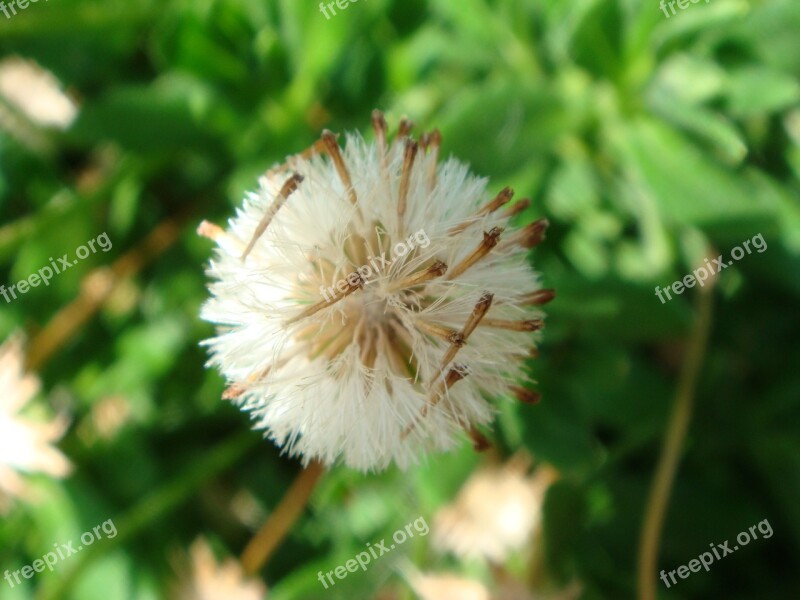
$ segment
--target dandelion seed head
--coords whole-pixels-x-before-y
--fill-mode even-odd
[[[438,132],[412,141],[405,123],[396,139],[388,144],[382,114],[373,114],[376,141],[368,142],[358,134],[349,134],[341,141],[327,131],[311,149],[268,171],[225,228],[203,221],[198,232],[216,242],[218,248],[209,268],[211,297],[202,308],[202,318],[218,325],[218,335],[204,342],[212,354],[208,365],[218,368],[229,382],[225,397],[251,413],[257,427],[289,453],[331,464],[339,461],[361,470],[379,470],[394,462],[402,468],[418,462],[426,451],[445,451],[461,443],[464,432],[492,422],[494,409],[487,399],[505,395],[510,385],[525,378],[524,363],[537,339],[543,314],[530,295],[543,290],[527,258],[530,232],[512,230],[507,204],[514,193],[507,189],[492,197],[486,179],[472,175],[466,165],[452,158],[440,161]]]

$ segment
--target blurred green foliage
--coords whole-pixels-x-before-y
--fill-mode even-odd
[[[36,479],[44,501],[19,506],[0,523],[0,570],[16,569],[111,517],[121,527],[118,539],[12,590],[0,584],[0,598],[158,599],[174,576],[175,554],[202,533],[228,554],[238,553],[254,531],[231,512],[231,504],[246,497],[258,516],[271,511],[299,468],[249,429],[248,419],[220,398],[224,384],[197,343],[213,331],[198,319],[211,245],[193,232],[202,217],[222,224],[265,168],[312,143],[321,128],[367,130],[371,108],[383,108],[392,124],[406,113],[422,128],[441,127],[445,149],[491,179],[494,191],[508,185],[534,200],[522,223],[545,214],[552,224],[547,241],[531,256],[547,287],[556,287],[540,358],[530,364],[545,399],[536,407],[502,404],[494,436],[504,454],[523,448],[564,472],[545,503],[545,565],[554,582],[581,581],[586,599],[634,598],[636,557],[643,512],[694,314],[692,289],[663,305],[653,293],[690,273],[709,244],[723,254],[761,232],[769,249],[746,256],[721,274],[695,411],[665,525],[659,567],[671,570],[765,518],[776,531],[670,589],[659,584],[660,598],[800,598],[800,369],[800,193],[800,5],[794,0],[711,0],[666,17],[656,3],[627,0],[363,0],[327,20],[314,2],[295,0],[61,0],[31,5],[10,20],[0,15],[0,55],[30,58],[54,73],[79,104],[79,116],[68,130],[41,129],[7,104],[18,126],[0,132],[0,282],[13,283],[106,230],[115,245],[0,309],[2,337],[21,326],[34,338],[59,309],[77,298],[85,275],[125,255],[166,219],[180,218],[179,240],[119,286],[99,312],[66,341],[41,370],[47,402],[73,413],[73,424],[61,445],[77,468],[65,482]],[[429,520],[481,461],[465,444],[461,452],[433,457],[422,468],[368,477],[338,468],[325,479],[309,510],[263,573],[274,599],[369,598],[387,581],[407,598],[390,557],[325,593],[315,577],[421,515]],[[98,433],[97,407],[111,396],[123,398],[129,411],[118,431],[108,437]],[[407,559],[421,567],[453,565],[419,539],[407,545]]]

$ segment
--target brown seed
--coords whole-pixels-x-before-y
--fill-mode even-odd
[[[554,289],[542,289],[525,296],[521,299],[521,304],[535,306],[540,306],[548,303],[555,298],[556,294]]]
[[[447,276],[447,280],[452,280],[459,276],[469,268],[488,254],[497,244],[504,229],[500,227],[494,227],[488,232],[484,232],[482,241],[471,254],[466,257],[459,263],[453,269]]]
[[[531,200],[527,198],[520,200],[506,210],[502,215],[508,218],[512,218],[528,208],[531,204]]]
[[[284,184],[273,202],[256,228],[248,245],[242,255],[241,259],[243,262],[252,250],[258,240],[267,229],[271,221],[288,198],[297,189],[299,185],[305,178],[301,175],[295,172]]]
[[[536,319],[517,321],[498,319],[487,319],[489,318],[483,320],[481,324],[484,326],[519,332],[531,332],[541,330],[544,324],[542,319]]]
[[[246,390],[245,386],[241,384],[232,384],[231,386],[227,387],[224,391],[222,395],[222,400],[234,400],[241,396]]]
[[[520,236],[519,242],[524,248],[534,248],[544,239],[546,230],[549,226],[549,220],[543,217],[535,221],[520,232],[526,235]]]
[[[407,198],[411,174],[416,156],[418,151],[418,145],[415,141],[408,139],[406,142],[404,154],[404,158],[399,187],[397,213],[402,225],[406,210]]]
[[[357,205],[357,198],[349,172],[339,147],[336,135],[328,130],[324,130],[322,134],[321,139],[326,152],[330,157],[344,186],[347,191],[349,199],[353,205]]]
[[[541,398],[541,393],[518,386],[515,386],[511,388],[511,391],[520,402],[531,405],[540,403]]]
[[[484,452],[490,449],[492,445],[488,438],[474,427],[470,427],[467,433],[472,441],[475,452]]]
[[[454,235],[463,231],[482,217],[495,211],[510,201],[514,193],[511,187],[506,187],[498,193],[496,197],[485,205],[473,216],[468,218],[461,223],[455,226],[448,231],[448,235]]]
[[[410,132],[414,128],[414,123],[404,116],[399,123],[397,135],[397,139],[400,140],[407,138]]]

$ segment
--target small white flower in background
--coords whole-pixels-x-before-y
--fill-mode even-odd
[[[376,142],[368,143],[358,135],[348,135],[342,151],[334,134],[326,131],[313,147],[267,173],[226,230],[204,221],[198,231],[219,245],[210,269],[212,298],[203,306],[202,318],[219,325],[218,336],[206,341],[212,356],[209,364],[219,368],[230,384],[224,396],[251,413],[257,425],[290,453],[332,464],[340,459],[349,466],[367,471],[416,463],[425,450],[447,450],[458,444],[459,433],[466,432],[478,448],[488,443],[477,428],[491,423],[495,407],[486,399],[512,393],[525,402],[534,402],[539,395],[514,385],[525,379],[524,361],[531,356],[543,316],[539,306],[554,298],[552,290],[542,289],[527,259],[528,250],[541,242],[548,222],[543,218],[516,232],[509,228],[509,220],[529,205],[527,199],[508,208],[513,193],[508,187],[493,197],[487,193],[487,181],[470,174],[468,167],[454,159],[439,162],[440,136],[437,131],[412,141],[409,121],[402,121],[395,142],[387,144],[387,127],[381,112],[372,113]]]
[[[491,600],[576,600],[580,597],[582,590],[582,586],[574,582],[567,586],[559,589],[553,590],[549,588],[545,591],[538,590],[533,592],[520,581],[505,573],[499,577],[500,581],[492,593]]]
[[[525,585],[506,574],[499,575],[501,580],[492,591],[480,581],[454,574],[438,573],[420,573],[413,569],[405,568],[410,585],[419,600],[575,600],[580,596],[581,586],[574,583],[556,592],[532,592]]]
[[[0,347],[0,434],[0,512],[8,509],[12,498],[24,498],[28,496],[28,487],[21,474],[39,472],[55,477],[64,477],[70,472],[70,463],[59,450],[52,445],[62,437],[68,425],[64,417],[47,422],[40,422],[21,416],[20,412],[38,392],[40,384],[36,376],[24,373],[24,354],[21,337],[13,336]]]
[[[534,532],[540,525],[543,499],[548,487],[556,479],[556,473],[548,467],[539,467],[532,476],[527,475],[527,464],[519,457],[500,468],[486,468],[471,475],[460,491],[455,502],[442,508],[435,517],[432,529],[434,545],[441,550],[449,551],[460,557],[468,559],[485,559],[496,564],[503,564],[510,553],[523,548],[531,539]]]
[[[132,409],[130,401],[127,397],[118,394],[102,397],[93,403],[90,414],[80,424],[77,429],[78,436],[89,446],[102,440],[106,441],[110,440],[128,423],[131,418]]]
[[[61,89],[61,84],[53,74],[43,69],[33,61],[15,57],[0,60],[0,94],[3,98],[37,125],[66,129],[74,120],[78,112],[75,104]]]
[[[492,600],[488,590],[481,582],[452,574],[415,573],[410,578],[411,587],[420,600]]]
[[[266,588],[260,581],[253,579],[247,579],[240,564],[232,558],[221,564],[218,563],[207,541],[198,538],[190,547],[191,573],[180,583],[174,596],[178,600],[264,600],[266,596]]]

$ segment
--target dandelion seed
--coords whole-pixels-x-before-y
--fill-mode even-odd
[[[219,246],[209,268],[211,297],[202,308],[202,318],[218,325],[218,335],[204,342],[210,349],[209,365],[218,368],[229,382],[225,398],[251,413],[256,426],[287,452],[331,465],[339,461],[363,471],[384,469],[393,462],[402,468],[417,463],[426,452],[449,450],[492,422],[494,407],[486,398],[506,396],[509,388],[525,378],[524,365],[541,333],[543,314],[540,307],[548,297],[527,259],[528,249],[543,239],[546,220],[523,231],[510,229],[512,189],[489,194],[486,183],[456,159],[439,160],[441,137],[437,130],[414,142],[409,121],[403,120],[393,142],[382,114],[375,110],[372,120],[376,141],[368,144],[359,134],[347,135],[341,148],[337,136],[325,130],[319,142],[266,173],[226,229],[203,221],[198,232]],[[378,256],[387,262],[365,281],[357,274],[367,266],[377,267]],[[460,373],[470,376],[452,377],[456,357]],[[348,284],[332,292],[331,285],[344,281]]]

